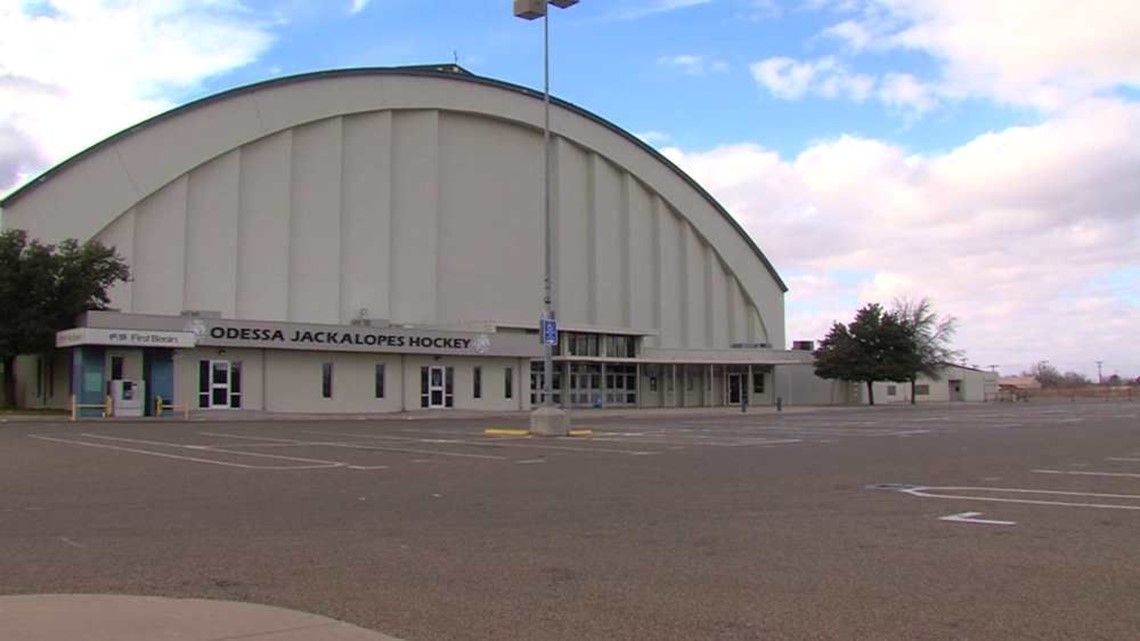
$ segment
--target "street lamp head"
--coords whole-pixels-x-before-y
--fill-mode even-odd
[[[514,16],[528,20],[533,20],[545,16],[546,10],[546,4],[545,0],[514,0]]]
[[[565,9],[578,3],[579,0],[514,0],[514,16],[528,20],[534,20],[545,16],[548,3],[557,7]]]

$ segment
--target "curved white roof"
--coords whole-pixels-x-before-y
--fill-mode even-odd
[[[6,226],[22,228],[44,241],[97,238],[116,246],[132,263],[134,281],[116,291],[114,302],[126,312],[175,314],[184,309],[212,309],[231,317],[343,323],[361,312],[399,322],[452,323],[474,321],[533,322],[541,279],[541,93],[473,75],[455,66],[337,70],[278,79],[232,90],[188,104],[121,132],[43,174],[2,201]],[[551,126],[554,136],[557,303],[563,324],[645,330],[666,347],[725,347],[730,342],[759,340],[783,346],[783,282],[756,244],[705,190],[655,150],[608,121],[568,103],[554,99]]]

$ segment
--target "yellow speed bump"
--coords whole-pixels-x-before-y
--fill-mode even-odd
[[[513,437],[528,436],[529,434],[529,430],[524,428],[488,428],[483,431],[485,436]]]
[[[574,437],[590,437],[593,435],[593,431],[590,429],[583,428],[581,429],[573,429],[569,430],[569,436]]]

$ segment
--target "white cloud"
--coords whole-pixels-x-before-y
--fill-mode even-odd
[[[841,11],[855,12],[858,17],[842,21],[823,32],[845,40],[854,48],[904,48],[926,52],[943,64],[941,83],[948,94],[982,96],[1013,104],[1030,105],[1050,110],[1073,104],[1099,92],[1123,86],[1140,87],[1140,3],[1133,0],[1100,0],[1084,3],[1067,0],[991,0],[984,2],[965,2],[961,0],[846,0],[843,6],[829,3]]]
[[[356,14],[362,11],[370,4],[371,0],[352,0],[350,11],[351,14]]]
[[[708,4],[714,0],[627,0],[617,5],[613,13],[607,16],[611,19],[620,20],[630,20]]]
[[[935,87],[923,82],[911,74],[901,73],[887,73],[881,79],[877,93],[877,97],[884,105],[919,115],[934,109],[939,103],[938,91]]]
[[[802,62],[788,57],[773,57],[751,64],[750,69],[755,80],[779,98],[796,101],[808,95],[836,98],[842,97],[861,102],[870,96],[875,84],[875,79],[864,74],[852,73],[835,57],[827,56],[816,60]]]
[[[755,144],[737,144],[695,154],[669,148],[665,153],[707,187],[737,217],[781,272],[790,273],[788,339],[819,339],[834,320],[848,320],[855,310],[850,301],[836,302],[842,291],[854,292],[860,301],[889,303],[896,296],[931,297],[939,312],[961,318],[958,344],[972,361],[1013,370],[1041,358],[1085,371],[1097,360],[1111,361],[1120,374],[1140,375],[1140,346],[1132,336],[1140,321],[1140,286],[1104,288],[1104,279],[1136,265],[1140,243],[1140,105],[1110,100],[1089,100],[1035,125],[988,133],[943,154],[913,154],[893,144],[849,136],[817,143],[790,159]],[[851,273],[859,276],[853,288],[848,281]]]
[[[811,61],[800,61],[785,57],[769,58],[752,64],[750,68],[754,79],[779,99],[798,100],[809,96],[862,102],[872,98],[893,109],[913,117],[921,115],[937,107],[941,97],[937,88],[923,82],[911,74],[889,72],[880,78],[851,71],[835,56],[827,56]]]
[[[0,91],[0,191],[14,187],[11,174],[13,165],[19,181],[119,130],[173,106],[171,93],[191,89],[208,77],[250,63],[270,45],[269,27],[235,0],[138,0],[131,2],[111,0],[56,0],[46,3],[21,3],[0,10]]]
[[[872,42],[873,36],[870,32],[866,24],[851,20],[847,20],[831,26],[823,31],[823,35],[836,38],[846,42],[854,51],[860,51],[864,49]]]
[[[665,56],[658,58],[657,62],[660,64],[675,67],[680,69],[685,73],[691,75],[702,75],[709,72],[715,72],[726,71],[729,65],[724,61],[702,56],[686,54],[671,56]]]
[[[751,20],[766,20],[776,18],[782,15],[782,10],[778,0],[752,0],[746,4],[742,14],[744,18]]]
[[[657,145],[668,141],[671,137],[668,133],[652,130],[634,133],[637,138],[650,145]]]

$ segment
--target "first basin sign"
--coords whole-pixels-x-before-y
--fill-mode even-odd
[[[541,320],[541,327],[542,341],[544,345],[551,346],[557,345],[558,337],[557,323],[555,319],[547,319],[545,318]]]
[[[84,345],[98,345],[136,347],[192,348],[196,344],[193,332],[159,331],[145,330],[96,328],[82,327],[56,332],[56,348],[63,348]]]

